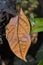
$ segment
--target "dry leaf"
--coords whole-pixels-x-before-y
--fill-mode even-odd
[[[9,23],[6,27],[6,37],[8,41],[10,47],[14,54],[18,57],[25,61],[28,61],[26,60],[26,56],[28,49],[29,49],[31,44],[30,35],[30,24],[27,18],[23,12],[22,9],[21,9],[19,14],[15,17],[11,18],[10,22]]]

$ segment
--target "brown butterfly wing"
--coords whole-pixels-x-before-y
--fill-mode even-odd
[[[30,47],[31,43],[30,34],[29,35],[30,31],[30,24],[27,18],[23,12],[21,8],[20,14],[10,20],[9,24],[6,26],[6,37],[9,43],[9,45],[14,54],[18,57],[25,61],[26,61],[26,56],[27,52]]]

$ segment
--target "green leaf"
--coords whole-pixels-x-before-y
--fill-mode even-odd
[[[43,32],[43,18],[32,18],[34,19],[30,19],[31,25],[31,33],[42,32]]]
[[[43,58],[39,63],[38,65],[43,65]]]

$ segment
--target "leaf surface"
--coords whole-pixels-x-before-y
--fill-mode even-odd
[[[43,59],[41,59],[38,65],[43,65]]]
[[[30,24],[27,18],[23,12],[22,9],[21,9],[19,14],[15,17],[11,18],[11,19],[9,23],[6,27],[6,37],[8,41],[10,47],[14,54],[18,57],[25,61],[28,61],[26,60],[26,56],[28,49],[29,49],[31,44],[30,33]]]
[[[32,29],[31,28],[31,33],[43,32],[43,18],[34,18],[30,20]]]

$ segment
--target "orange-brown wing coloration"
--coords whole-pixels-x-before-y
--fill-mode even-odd
[[[30,33],[30,24],[27,18],[23,12],[21,8],[19,15],[18,15],[15,17],[11,18],[10,22],[9,23],[6,27],[6,37],[8,41],[10,47],[14,54],[18,57],[25,61],[28,61],[26,60],[26,56],[28,49],[29,49],[31,44]]]

